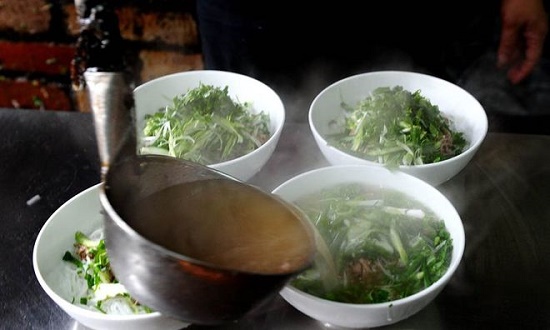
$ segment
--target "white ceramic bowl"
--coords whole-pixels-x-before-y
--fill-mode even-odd
[[[196,70],[176,73],[160,77],[147,82],[135,88],[134,92],[136,115],[136,124],[138,140],[143,136],[143,129],[145,125],[144,115],[153,113],[170,104],[175,96],[179,95],[199,86],[199,83],[223,88],[227,85],[229,94],[235,101],[252,103],[252,111],[258,112],[263,111],[270,116],[270,129],[271,137],[262,146],[250,153],[232,160],[209,165],[211,167],[221,171],[243,181],[247,181],[261,169],[272,155],[281,134],[285,119],[285,109],[281,99],[269,86],[253,78],[240,74],[225,71],[207,70]]]
[[[419,292],[408,297],[384,303],[366,304],[350,304],[331,301],[319,298],[299,290],[289,284],[280,293],[283,298],[294,307],[306,315],[323,323],[338,327],[351,328],[365,328],[382,326],[396,323],[410,317],[424,308],[438,295],[454,274],[461,261],[465,246],[465,233],[461,218],[454,207],[447,198],[434,187],[419,179],[400,171],[390,171],[384,167],[369,165],[335,165],[309,171],[296,176],[279,185],[272,191],[286,201],[293,202],[305,196],[340,183],[361,183],[399,191],[418,200],[443,220],[453,240],[453,250],[450,264],[445,274],[430,286]]]
[[[310,128],[317,144],[323,154],[330,164],[336,165],[347,164],[373,164],[381,166],[383,165],[357,157],[329,145],[327,141],[327,136],[341,131],[342,127],[333,124],[343,119],[344,113],[340,105],[342,100],[353,106],[370,95],[372,91],[379,87],[393,87],[399,85],[412,92],[419,90],[422,95],[431,101],[432,105],[437,105],[444,116],[452,120],[454,129],[463,132],[468,144],[467,148],[459,155],[437,163],[399,167],[402,171],[422,179],[433,185],[438,185],[447,181],[457,174],[467,165],[478,150],[485,138],[488,130],[488,119],[485,111],[481,104],[468,92],[456,85],[442,79],[428,75],[419,73],[402,71],[380,71],[355,75],[336,82],[327,87],[316,96],[310,107],[308,117]]]
[[[63,282],[60,273],[64,262],[62,258],[65,252],[73,248],[75,231],[79,230],[85,233],[91,233],[102,226],[102,219],[99,195],[100,183],[87,189],[73,197],[52,214],[40,231],[35,242],[33,253],[33,265],[36,277],[42,288],[57,305],[79,323],[91,329],[112,330],[126,329],[131,330],[142,330],[161,329],[165,330],[185,328],[189,324],[163,316],[158,312],[136,315],[110,315],[86,309],[71,303],[67,291],[68,283]]]

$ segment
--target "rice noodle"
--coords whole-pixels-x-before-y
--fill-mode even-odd
[[[56,291],[61,297],[75,305],[79,306],[83,308],[107,314],[118,315],[128,315],[149,313],[152,311],[145,306],[138,304],[129,296],[127,291],[121,283],[105,283],[99,284],[95,291],[89,288],[86,280],[81,273],[81,269],[69,262],[62,261],[57,270],[51,275],[58,289]],[[99,228],[88,235],[90,239],[97,241],[104,238],[104,233],[103,228]],[[67,250],[72,251],[73,246],[69,246]]]

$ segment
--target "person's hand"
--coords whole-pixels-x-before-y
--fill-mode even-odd
[[[548,31],[548,18],[542,0],[502,0],[501,10],[502,26],[500,44],[498,50],[498,67],[507,69],[507,77],[514,84],[518,83],[528,76],[533,70],[541,58],[545,39]]]

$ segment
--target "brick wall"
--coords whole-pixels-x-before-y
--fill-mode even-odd
[[[74,3],[67,0],[0,0],[0,108],[42,109],[64,111],[89,111],[82,100],[84,96],[72,88],[70,77],[70,63],[73,58],[80,27],[78,23]],[[192,14],[194,9],[194,0],[111,0],[119,18],[120,28],[125,44],[126,57],[134,73],[134,80],[138,84],[168,73],[191,70],[202,69],[203,65],[196,22]]]

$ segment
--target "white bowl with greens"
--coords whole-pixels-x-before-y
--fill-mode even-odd
[[[326,159],[332,164],[373,164],[401,170],[434,185],[442,184],[456,175],[467,165],[478,150],[485,138],[488,130],[488,119],[483,107],[471,94],[458,86],[442,79],[421,73],[398,71],[380,71],[360,74],[343,79],[332,84],[319,93],[312,102],[309,111],[309,125],[316,142]]]
[[[221,171],[243,181],[247,181],[257,173],[270,158],[278,142],[285,120],[285,109],[281,99],[269,86],[253,78],[240,74],[225,71],[207,70],[197,70],[171,74],[148,81],[134,89],[136,125],[140,153],[161,154],[194,161]]]
[[[105,246],[101,244],[103,223],[99,198],[100,184],[97,184],[74,196],[53,213],[43,226],[38,235],[33,248],[33,266],[36,277],[43,290],[59,307],[80,324],[90,329],[113,330],[125,329],[140,330],[173,330],[186,328],[189,324],[162,315],[158,312],[152,311],[145,306],[137,304],[128,295],[123,286],[109,276],[109,268]],[[75,243],[80,247],[77,254]]]
[[[288,303],[306,315],[330,327],[355,328],[366,328],[390,325],[404,320],[419,312],[434,300],[453,276],[461,261],[465,246],[465,233],[461,218],[452,204],[439,190],[424,181],[400,171],[391,171],[383,166],[364,165],[336,165],[312,170],[295,176],[274,189],[273,193],[298,207],[317,228],[318,238],[318,254],[313,266],[293,279],[280,293]]]

